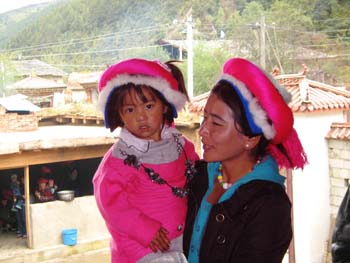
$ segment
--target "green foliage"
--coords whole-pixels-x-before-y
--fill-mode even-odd
[[[194,51],[194,93],[198,94],[208,90],[215,81],[221,65],[226,58],[232,56],[242,56],[257,62],[261,56],[260,46],[262,17],[265,17],[266,59],[266,70],[270,71],[277,64],[285,73],[293,73],[300,68],[304,55],[318,51],[322,56],[348,53],[350,35],[350,2],[346,0],[209,0],[176,1],[158,0],[120,0],[116,1],[104,0],[63,0],[44,9],[32,12],[30,16],[22,12],[0,15],[0,46],[6,46],[8,50],[8,59],[31,59],[36,58],[61,68],[68,73],[73,71],[102,70],[108,65],[128,57],[142,57],[164,61],[175,58],[160,45],[161,40],[186,40],[186,16],[191,13],[193,18],[193,32],[195,41],[207,41],[206,44],[199,44]],[[345,79],[350,77],[347,68],[349,55],[343,58],[330,60],[326,63],[322,60],[307,60],[308,68],[320,70],[329,73],[331,79],[338,78]],[[186,62],[181,65],[186,73]],[[300,54],[300,49],[305,50],[305,54]],[[11,35],[7,29],[12,28]]]
[[[7,89],[8,86],[14,82],[15,76],[15,70],[7,54],[3,54],[1,55],[0,56],[0,97],[11,94],[11,90]]]
[[[233,54],[229,54],[225,48],[219,48],[209,49],[205,46],[200,44],[194,48],[194,59],[193,63],[194,71],[194,77],[193,81],[194,85],[194,96],[201,94],[210,90],[213,86],[219,77],[221,73],[221,69],[224,62]],[[187,66],[183,67],[187,79]]]

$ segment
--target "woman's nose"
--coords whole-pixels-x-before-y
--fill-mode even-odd
[[[205,123],[202,123],[199,130],[199,135],[203,137],[204,136],[208,136],[209,132],[207,126],[206,127]]]

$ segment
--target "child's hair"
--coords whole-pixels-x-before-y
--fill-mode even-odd
[[[125,95],[133,91],[136,93],[143,102],[147,101],[142,89],[146,88],[151,94],[151,96],[156,96],[167,107],[167,111],[164,115],[164,122],[170,125],[177,116],[177,111],[181,110],[187,101],[189,100],[182,72],[174,63],[175,61],[169,61],[164,64],[158,61],[152,61],[141,59],[129,59],[111,66],[102,75],[99,85],[100,96],[99,97],[99,109],[104,112],[105,126],[112,131],[118,127],[123,127],[124,123],[122,121],[120,114],[121,107],[124,102]]]

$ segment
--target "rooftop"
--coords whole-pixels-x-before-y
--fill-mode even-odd
[[[285,87],[292,95],[292,99],[289,105],[293,112],[312,112],[319,111],[342,110],[350,110],[350,91],[345,89],[345,87],[336,87],[319,82],[307,79],[305,73],[300,73],[298,74],[287,74],[275,76],[275,78],[279,84]],[[207,92],[193,98],[190,108],[191,112],[202,112],[210,92]]]

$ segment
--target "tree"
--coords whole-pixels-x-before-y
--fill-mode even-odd
[[[7,88],[8,85],[14,82],[14,79],[15,69],[11,63],[8,57],[8,55],[4,54],[0,54],[0,97],[3,97],[10,94],[11,93]]]
[[[210,90],[218,79],[221,73],[221,69],[223,64],[230,56],[234,56],[234,54],[230,54],[226,48],[219,48],[221,47],[213,48],[207,48],[204,44],[200,44],[194,47],[194,59],[193,63],[194,67],[194,96],[199,95],[206,92]],[[186,80],[187,78],[187,64],[185,63],[179,65],[184,73]]]

